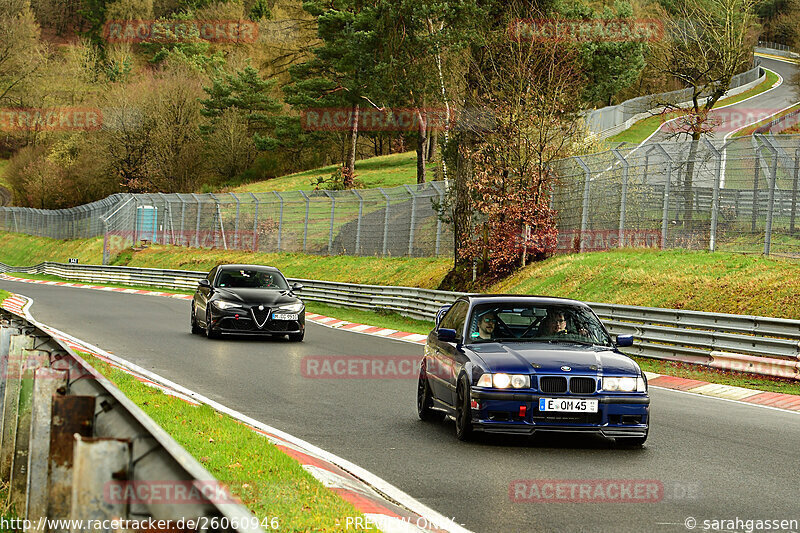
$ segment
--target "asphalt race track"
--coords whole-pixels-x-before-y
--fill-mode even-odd
[[[685,519],[693,516],[702,532],[704,520],[736,519],[747,520],[800,519],[797,466],[800,462],[800,417],[796,414],[665,390],[651,390],[653,419],[649,441],[643,449],[616,448],[611,441],[592,437],[480,438],[473,444],[456,441],[452,420],[436,426],[418,421],[415,409],[416,380],[364,379],[337,380],[307,379],[300,374],[301,358],[313,355],[399,355],[422,354],[419,346],[309,324],[305,342],[226,339],[213,341],[189,334],[189,302],[162,298],[0,281],[0,288],[35,298],[31,312],[38,320],[88,341],[256,419],[293,434],[368,469],[444,515],[477,532],[551,531],[556,532],[686,532]],[[646,503],[512,503],[508,487],[514,480],[599,480],[655,480],[665,488],[662,501]]]

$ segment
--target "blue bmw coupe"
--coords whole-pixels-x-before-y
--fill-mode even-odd
[[[642,446],[648,435],[650,402],[646,377],[635,362],[617,349],[632,345],[633,336],[611,336],[588,305],[574,300],[531,296],[501,295],[468,295],[441,309],[437,316],[435,329],[429,334],[420,368],[417,397],[418,415],[424,421],[442,421],[446,415],[454,416],[457,438],[467,441],[474,432],[525,434],[546,431],[601,434],[625,445]]]

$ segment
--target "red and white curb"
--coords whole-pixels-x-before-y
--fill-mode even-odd
[[[345,524],[334,524],[337,528],[374,529],[389,533],[447,532],[458,533],[471,533],[453,519],[443,516],[372,473],[350,462],[289,434],[262,423],[162,377],[120,357],[56,329],[37,322],[28,311],[34,300],[15,294],[2,302],[1,307],[26,318],[75,350],[86,352],[131,375],[143,383],[160,389],[165,393],[183,400],[193,405],[206,404],[217,411],[228,415],[266,437],[283,452],[299,461],[305,470],[327,487],[352,504],[367,520]]]

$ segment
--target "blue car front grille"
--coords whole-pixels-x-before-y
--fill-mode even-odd
[[[596,379],[588,377],[572,377],[569,381],[570,392],[574,394],[593,394],[596,389]]]
[[[556,376],[539,377],[539,390],[544,393],[559,394],[564,394],[567,390],[567,381],[566,377]]]

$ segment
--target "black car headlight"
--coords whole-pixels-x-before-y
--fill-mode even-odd
[[[277,308],[276,311],[291,313],[298,313],[303,310],[304,306],[303,302],[298,302],[298,303],[283,305]]]
[[[212,302],[218,309],[224,310],[236,308],[242,308],[242,305],[240,303],[227,301],[223,300],[216,300]]]
[[[511,374],[502,373],[492,374],[487,373],[482,375],[478,381],[477,386],[491,388],[505,389],[510,388],[519,389],[530,388],[530,375]]]

